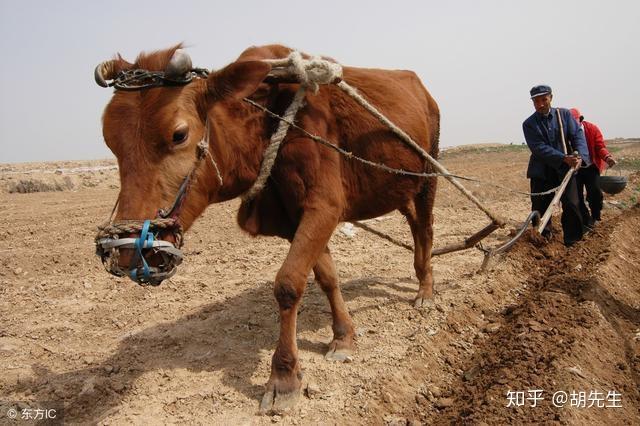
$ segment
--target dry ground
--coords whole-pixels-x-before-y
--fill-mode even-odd
[[[256,415],[278,333],[278,316],[271,283],[287,251],[287,242],[273,238],[249,238],[235,224],[237,201],[211,206],[186,236],[186,258],[177,275],[157,288],[144,288],[106,274],[93,252],[94,227],[107,218],[118,191],[117,173],[111,161],[0,165],[0,396],[0,400],[64,402],[68,423],[129,424],[187,423],[204,424],[384,424],[450,423],[495,424],[536,422],[640,424],[640,286],[640,207],[633,208],[640,194],[640,175],[632,170],[640,158],[640,142],[628,140],[610,144],[632,181],[622,194],[607,198],[603,223],[582,242],[567,250],[557,240],[543,246],[531,234],[484,272],[478,272],[483,255],[475,249],[435,258],[436,306],[430,310],[417,310],[410,305],[416,289],[411,252],[358,229],[352,238],[336,230],[331,245],[346,302],[358,327],[358,352],[351,363],[333,364],[322,359],[332,335],[328,304],[321,290],[310,280],[299,316],[298,344],[308,390],[294,411],[274,416]],[[448,150],[442,157],[450,171],[489,179],[517,190],[529,189],[524,174],[528,153],[523,146],[480,146]],[[435,246],[456,242],[484,226],[488,220],[443,180],[436,202]],[[497,246],[528,213],[528,198],[486,185],[465,184],[510,223],[485,242]],[[550,398],[556,391],[619,392],[621,408],[553,407]],[[371,226],[409,244],[409,227],[398,213],[369,222]],[[539,406],[508,407],[508,391],[544,390]],[[7,193],[23,179],[63,190],[29,194]]]

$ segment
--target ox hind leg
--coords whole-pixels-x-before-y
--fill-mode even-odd
[[[419,283],[419,288],[414,303],[415,307],[429,306],[433,304],[433,278],[431,262],[431,258],[433,239],[433,207],[436,193],[437,177],[427,178],[425,185],[422,189],[406,207],[401,211],[407,219],[410,226],[414,242],[414,267]]]
[[[276,349],[272,357],[271,374],[266,386],[266,390],[260,405],[260,411],[264,413],[272,410],[279,411],[292,407],[299,397],[302,385],[302,375],[298,357],[298,351],[296,337],[298,307],[305,288],[308,274],[318,262],[339,220],[339,212],[329,206],[319,205],[304,212],[291,244],[288,254],[276,277],[274,288],[274,294],[279,306],[280,318],[280,334]],[[321,266],[320,270],[327,276],[325,269]],[[326,260],[321,264],[325,265]]]
[[[354,341],[354,328],[352,320],[346,306],[339,288],[336,270],[328,248],[325,248],[323,253],[319,256],[318,261],[313,268],[316,280],[328,298],[331,307],[332,315],[332,319],[333,339],[329,346],[325,359],[332,361],[343,361],[352,354],[355,348]]]

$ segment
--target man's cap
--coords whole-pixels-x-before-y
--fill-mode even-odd
[[[584,118],[579,109],[575,108],[571,108],[570,111],[575,120],[579,122],[584,119]]]
[[[545,95],[553,93],[552,92],[552,90],[550,86],[546,85],[538,85],[533,87],[530,91],[531,100],[532,99],[536,97]]]

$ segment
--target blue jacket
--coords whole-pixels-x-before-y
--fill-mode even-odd
[[[561,177],[569,170],[569,166],[563,162],[564,154],[556,110],[560,111],[566,142],[568,146],[567,151],[570,155],[574,150],[578,151],[586,166],[591,164],[589,153],[583,131],[579,125],[572,116],[569,110],[561,108],[551,108],[549,116],[545,117],[535,112],[523,122],[523,130],[526,142],[532,154],[530,158],[527,173],[527,178],[538,178],[543,179],[547,178],[547,169],[552,168]]]

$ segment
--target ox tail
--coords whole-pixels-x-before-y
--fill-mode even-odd
[[[439,155],[440,124],[440,113],[438,109],[430,115],[432,120],[430,144],[428,150],[428,154],[435,159],[437,159]],[[426,178],[423,183],[419,193],[423,197],[427,195],[428,192],[433,192],[432,198],[435,196],[435,192],[436,178]],[[429,173],[434,171],[433,165],[429,161],[425,159],[424,172]],[[433,202],[431,199],[431,206]]]
[[[440,115],[439,110],[434,116],[434,120],[435,122],[433,127],[431,148],[429,154],[435,159],[437,159],[439,155],[439,150],[440,128]]]

